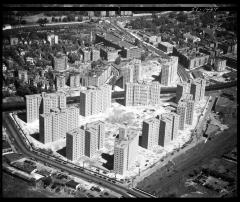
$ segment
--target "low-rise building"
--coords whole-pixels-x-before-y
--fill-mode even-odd
[[[214,63],[214,67],[215,71],[221,72],[219,71],[224,71],[226,67],[226,59],[218,58],[216,58]]]
[[[47,40],[50,44],[51,45],[58,44],[58,35],[51,34],[47,36]]]
[[[159,49],[166,54],[174,53],[173,52],[173,45],[168,42],[163,42],[163,41],[159,43],[158,46]]]
[[[193,43],[201,41],[201,39],[199,37],[191,35],[189,31],[188,33],[186,33],[182,36],[185,38],[186,42],[190,42]]]
[[[18,78],[23,81],[26,82],[28,82],[28,77],[27,70],[18,70]]]
[[[179,62],[186,68],[190,70],[200,67],[201,67],[207,64],[208,63],[209,55],[207,55],[203,53],[196,51],[190,51],[184,52],[186,51],[182,52],[181,52],[178,54],[179,58]]]
[[[114,62],[119,56],[119,50],[109,47],[101,47],[100,50],[100,55],[102,59],[103,57],[103,59],[108,61],[109,62]]]

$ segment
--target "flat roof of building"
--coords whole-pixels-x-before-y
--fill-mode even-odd
[[[126,133],[126,137],[127,137],[126,139],[122,139],[116,138],[115,142],[115,146],[120,148],[124,148],[130,144],[136,137],[137,139],[138,133],[139,132],[134,129],[128,128],[126,130],[127,135]]]

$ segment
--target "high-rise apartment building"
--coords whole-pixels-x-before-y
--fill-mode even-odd
[[[56,86],[57,90],[61,90],[61,89],[65,88],[66,80],[64,75],[56,75]]]
[[[162,59],[158,61],[162,64],[160,77],[161,79],[161,84],[165,85],[166,86],[172,85],[177,79],[178,77],[177,73],[178,65],[178,57],[172,56],[167,59]]]
[[[162,117],[160,120],[159,135],[159,140],[158,144],[163,147],[167,146],[171,141],[172,135],[172,131],[173,123],[171,117],[167,116],[166,117]]]
[[[198,78],[196,79],[192,81],[191,80],[191,85],[190,92],[193,96],[193,100],[196,102],[201,101],[203,98],[204,100],[205,92],[206,80],[204,79]]]
[[[30,95],[25,95],[26,99],[27,119],[27,123],[29,123],[39,119],[39,114],[46,113],[50,112],[50,109],[53,108],[59,107],[64,108],[66,108],[66,96],[64,93],[60,92],[58,93],[54,93],[46,94],[46,93]]]
[[[133,82],[143,81],[142,80],[142,66],[141,61],[140,59],[136,59],[134,58],[130,63],[129,65],[133,66]]]
[[[57,108],[53,109],[51,109],[52,121],[52,141],[55,141],[62,138],[66,137],[67,127],[68,124],[67,119],[67,114],[66,110],[60,110]]]
[[[180,130],[184,130],[184,124],[192,125],[193,120],[194,110],[195,103],[193,99],[193,95],[188,93],[187,93],[183,95],[178,104],[177,109],[177,114],[181,115],[180,116],[179,127]]]
[[[40,105],[42,98],[41,94],[35,94],[33,95],[28,95],[24,96],[26,97],[26,107],[27,119],[27,123],[33,122],[34,121],[38,119],[39,119],[39,113]]]
[[[41,97],[39,104],[39,108],[37,109],[35,109],[39,111],[39,114],[48,113],[50,112],[50,109],[59,108],[63,109],[67,107],[66,102],[66,97],[65,93],[60,92],[58,93],[50,93],[48,94],[44,92],[41,94],[35,94],[38,95]],[[28,107],[27,105],[27,109],[28,111]],[[37,118],[38,120],[38,117]]]
[[[41,114],[39,117],[39,134],[40,134],[39,138],[40,142],[41,142],[45,144],[46,143],[52,142],[52,117],[51,113],[47,113],[45,114]]]
[[[129,82],[134,83],[142,81],[142,67],[141,60],[137,59],[133,59],[128,63],[122,67],[121,66],[120,73],[123,77],[123,89],[125,86],[125,84]]]
[[[111,107],[111,86],[106,84],[100,87],[89,87],[87,90],[80,92],[80,115],[85,116],[85,117],[91,115],[96,114],[101,112],[105,112],[107,109],[107,108]]]
[[[153,149],[154,146],[158,145],[159,137],[159,132],[160,120],[154,117],[143,121],[142,128],[142,137],[141,146],[145,148],[150,150]]]
[[[160,116],[163,118],[165,118],[163,117],[170,119],[172,123],[172,128],[171,137],[171,141],[175,139],[176,138],[178,133],[179,125],[180,116],[177,114],[173,112],[169,112],[171,113],[165,113]]]
[[[54,70],[59,71],[63,71],[67,70],[68,66],[68,57],[65,55],[60,54],[53,58],[53,62]]]
[[[73,129],[78,127],[79,125],[79,112],[78,108],[74,107],[70,107],[70,108],[61,109],[57,108],[53,108],[48,112],[39,115],[39,121],[40,141],[45,144],[49,142],[52,142],[62,138],[66,137],[66,132]]]
[[[177,108],[177,113],[180,117],[179,122],[179,130],[184,130],[185,126],[184,127],[186,117],[187,105],[187,103],[185,102],[179,102]]]
[[[104,122],[100,121],[96,121],[91,123],[90,123],[86,125],[87,127],[88,128],[93,129],[97,131],[97,137],[98,141],[96,142],[98,142],[97,147],[98,150],[102,149],[104,145],[105,133],[105,126]]]
[[[67,132],[66,141],[66,155],[67,159],[74,161],[83,156],[85,156],[85,130],[80,127],[73,129]]]
[[[100,59],[100,50],[94,49],[92,49],[91,54],[91,61],[96,61]]]
[[[120,128],[119,131],[119,136],[120,137],[116,138],[114,145],[114,171],[116,174],[125,175],[127,170],[130,168],[137,156],[137,150],[139,138],[139,135],[136,130],[127,128]]]
[[[80,87],[80,75],[78,74],[73,74],[75,75],[70,75],[70,86],[71,88],[75,88]]]
[[[89,128],[85,130],[85,156],[86,156],[90,158],[92,158],[95,154],[96,156],[96,154],[98,150],[98,135],[96,130],[92,128]]]
[[[71,130],[67,133],[67,141],[66,145],[67,153],[67,158],[71,160],[75,160],[80,157],[85,156],[91,158],[96,154],[98,150],[103,148],[104,144],[105,129],[104,122],[100,121],[96,121],[94,122],[93,122],[75,129]]]
[[[193,119],[194,109],[195,103],[193,99],[193,95],[188,93],[187,93],[183,95],[180,101],[181,102],[186,102],[187,107],[186,112],[186,119],[185,123],[189,125],[192,125]]]
[[[145,148],[150,150],[154,148],[154,146],[160,145],[164,147],[165,146],[170,142],[174,140],[176,137],[178,133],[179,123],[179,118],[180,118],[178,114],[171,112],[170,113],[166,113],[162,114],[159,116],[151,118],[148,119],[143,121],[142,130],[142,137],[141,146]]]
[[[161,86],[159,83],[155,82],[151,83],[140,82],[136,83],[126,83],[125,89],[125,106],[132,106],[147,105],[151,104],[156,105],[154,104],[159,104],[160,100],[160,94]]]
[[[176,102],[178,103],[182,96],[183,95],[186,93],[189,93],[190,91],[190,84],[187,82],[181,82],[183,83],[179,83],[177,84],[176,97]]]

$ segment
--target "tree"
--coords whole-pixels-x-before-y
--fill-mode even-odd
[[[68,18],[66,17],[65,16],[62,20],[62,22],[68,22]]]
[[[83,17],[82,16],[78,16],[78,21],[81,22],[83,21]]]
[[[56,22],[56,18],[54,17],[53,16],[51,21],[53,22]]]
[[[205,26],[214,22],[214,14],[211,12],[205,12],[207,13],[203,13],[200,17],[200,19],[203,25],[205,25]]]
[[[176,19],[180,22],[185,22],[187,18],[186,14],[183,13],[185,12],[181,12],[177,15]]]
[[[48,22],[47,18],[42,19],[44,18],[39,18],[37,22],[37,24],[38,22],[40,26],[44,26],[47,22],[48,24]]]
[[[39,93],[38,88],[36,86],[32,85],[30,85],[29,88],[31,92],[31,94],[35,94]]]
[[[68,21],[75,21],[75,17],[74,14],[69,14],[67,17]]]
[[[18,95],[22,97],[24,97],[26,95],[30,95],[31,93],[31,92],[28,86],[26,84],[25,86],[21,85],[16,89],[17,91],[17,95]]]
[[[174,18],[175,16],[176,15],[172,12],[170,13],[169,13],[168,17],[170,18]]]

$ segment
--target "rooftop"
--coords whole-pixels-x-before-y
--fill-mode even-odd
[[[11,153],[9,154],[5,154],[4,156],[10,163],[11,161],[11,163],[21,159],[24,157],[22,154],[15,153]]]
[[[124,148],[128,146],[129,144],[130,143],[136,138],[138,137],[138,131],[137,131],[134,129],[129,128],[125,128],[126,136],[126,138],[122,139],[116,138],[115,141],[115,147],[122,148]]]

